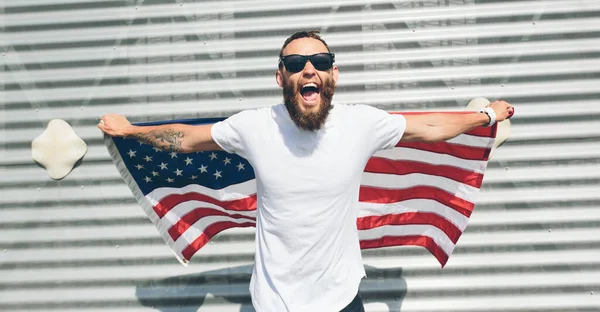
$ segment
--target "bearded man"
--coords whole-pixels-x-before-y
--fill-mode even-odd
[[[134,137],[159,148],[183,153],[207,150],[223,150],[243,156],[254,167],[257,184],[256,252],[250,288],[253,305],[257,311],[365,311],[358,292],[360,281],[365,276],[356,224],[358,199],[361,176],[367,161],[376,151],[393,147],[400,141],[433,142],[447,140],[479,126],[489,125],[507,118],[513,113],[513,106],[503,101],[493,102],[479,114],[441,114],[409,115],[393,114],[365,105],[331,104],[339,71],[334,64],[334,55],[317,32],[296,32],[286,40],[280,52],[279,65],[275,74],[277,83],[283,90],[284,104],[244,111],[215,124],[195,126],[176,124],[142,127],[131,125],[124,116],[113,114],[103,116],[97,127],[109,135]]]

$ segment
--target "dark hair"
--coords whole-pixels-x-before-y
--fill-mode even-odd
[[[289,37],[287,38],[282,47],[279,54],[280,59],[283,55],[283,50],[294,40],[302,38],[310,38],[318,40],[323,43],[326,48],[327,48],[328,52],[332,52],[331,51],[327,44],[321,37],[318,30],[314,30],[310,31],[299,31],[293,34]],[[281,70],[282,65],[281,61],[280,63],[279,61],[279,67]]]

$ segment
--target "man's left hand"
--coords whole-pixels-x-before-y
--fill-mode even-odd
[[[496,114],[496,121],[499,122],[503,121],[511,117],[514,113],[514,107],[509,103],[500,99],[489,104],[490,105],[487,106],[492,108]]]

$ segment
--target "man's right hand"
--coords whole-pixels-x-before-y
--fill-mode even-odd
[[[111,136],[122,137],[127,136],[132,134],[134,126],[129,122],[125,116],[117,114],[108,114],[102,116],[97,126],[101,130],[105,133]]]

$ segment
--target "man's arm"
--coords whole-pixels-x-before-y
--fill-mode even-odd
[[[437,113],[435,114],[411,115],[406,115],[406,128],[401,141],[404,142],[412,142],[416,141],[425,142],[431,142],[446,141],[472,129],[481,126],[486,125],[490,120],[487,114],[483,113],[464,114],[444,113]],[[504,101],[495,101],[488,106],[494,110],[496,117],[496,122],[500,122],[511,116],[514,112],[514,108],[508,103]]]
[[[161,149],[164,150],[185,153],[208,150],[223,150],[212,140],[211,131],[212,124],[194,126],[182,124],[173,124],[154,126],[133,126],[124,116],[116,114],[109,114],[101,117],[98,128],[110,136],[125,137],[132,137]]]

